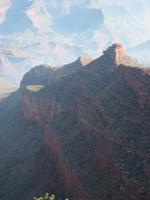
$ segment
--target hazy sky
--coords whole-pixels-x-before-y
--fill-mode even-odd
[[[149,21],[150,17],[150,0],[0,0],[0,73],[9,78],[11,78],[12,73],[17,79],[26,71],[35,65],[42,63],[46,63],[52,65],[60,65],[72,61],[81,55],[99,56],[104,48],[105,48],[113,42],[120,42],[128,49],[146,42],[150,40],[150,25]]]

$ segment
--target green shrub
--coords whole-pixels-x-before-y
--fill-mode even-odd
[[[39,197],[35,197],[32,199],[37,200],[56,200],[55,197],[55,195],[53,194],[45,193],[43,196]],[[66,199],[64,200],[68,200],[70,199]]]

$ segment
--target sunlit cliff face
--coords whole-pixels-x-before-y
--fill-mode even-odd
[[[116,43],[114,44],[105,51],[104,50],[104,55],[106,55],[110,57],[114,62],[115,63],[117,64],[115,65],[123,64],[125,57],[126,56],[125,53],[123,46],[120,44]]]

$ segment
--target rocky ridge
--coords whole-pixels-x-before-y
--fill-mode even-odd
[[[147,188],[149,174],[147,173],[148,167],[147,158],[148,152],[148,145],[146,141],[149,137],[148,128],[150,101],[150,81],[149,70],[143,69],[133,66],[128,66],[131,61],[120,44],[114,44],[105,51],[103,56],[93,61],[84,68],[79,67],[74,74],[70,74],[69,76],[65,76],[54,82],[49,79],[48,84],[37,93],[24,89],[22,101],[22,111],[26,119],[36,123],[45,130],[44,137],[44,147],[46,150],[46,156],[51,155],[58,168],[58,177],[64,177],[60,179],[64,189],[72,199],[89,199],[93,198],[97,200],[101,197],[104,199],[131,199],[135,200],[148,199],[149,195]],[[125,61],[129,61],[126,66]]]
[[[24,190],[13,188],[9,186],[0,178],[0,184],[5,189],[0,189],[0,194],[4,194],[2,200],[8,200],[10,197],[15,200],[19,197],[23,200],[32,199],[32,196],[40,194],[46,191],[52,191],[62,197],[68,197],[72,200],[97,200],[101,199],[122,200],[147,200],[150,198],[149,187],[149,152],[150,126],[149,122],[150,116],[150,70],[133,65],[133,66],[128,63],[135,63],[126,54],[123,48],[120,44],[114,44],[104,52],[104,55],[92,61],[83,67],[81,58],[71,64],[58,69],[52,69],[41,66],[36,67],[24,76],[19,92],[20,99],[16,106],[19,110],[11,121],[15,124],[17,119],[23,130],[20,136],[20,129],[14,130],[14,125],[8,129],[6,124],[6,130],[11,131],[7,134],[13,137],[12,131],[14,134],[14,141],[20,141],[16,144],[21,148],[21,153],[16,151],[11,147],[11,152],[15,152],[16,157],[10,163],[5,161],[5,168],[0,167],[1,171],[5,171],[6,167],[9,163],[10,177],[16,177],[16,183],[21,185]],[[23,171],[25,174],[21,181],[17,173],[22,174]],[[5,149],[3,146],[0,152],[7,152],[10,147]],[[5,191],[6,185],[8,189],[7,194]],[[20,169],[14,173],[13,169]],[[12,109],[10,113],[15,113]],[[6,118],[9,118],[9,112]],[[29,157],[33,159],[24,159]]]

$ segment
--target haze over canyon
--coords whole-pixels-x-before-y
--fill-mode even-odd
[[[0,200],[137,200],[150,200],[150,22],[150,0],[0,0]]]

